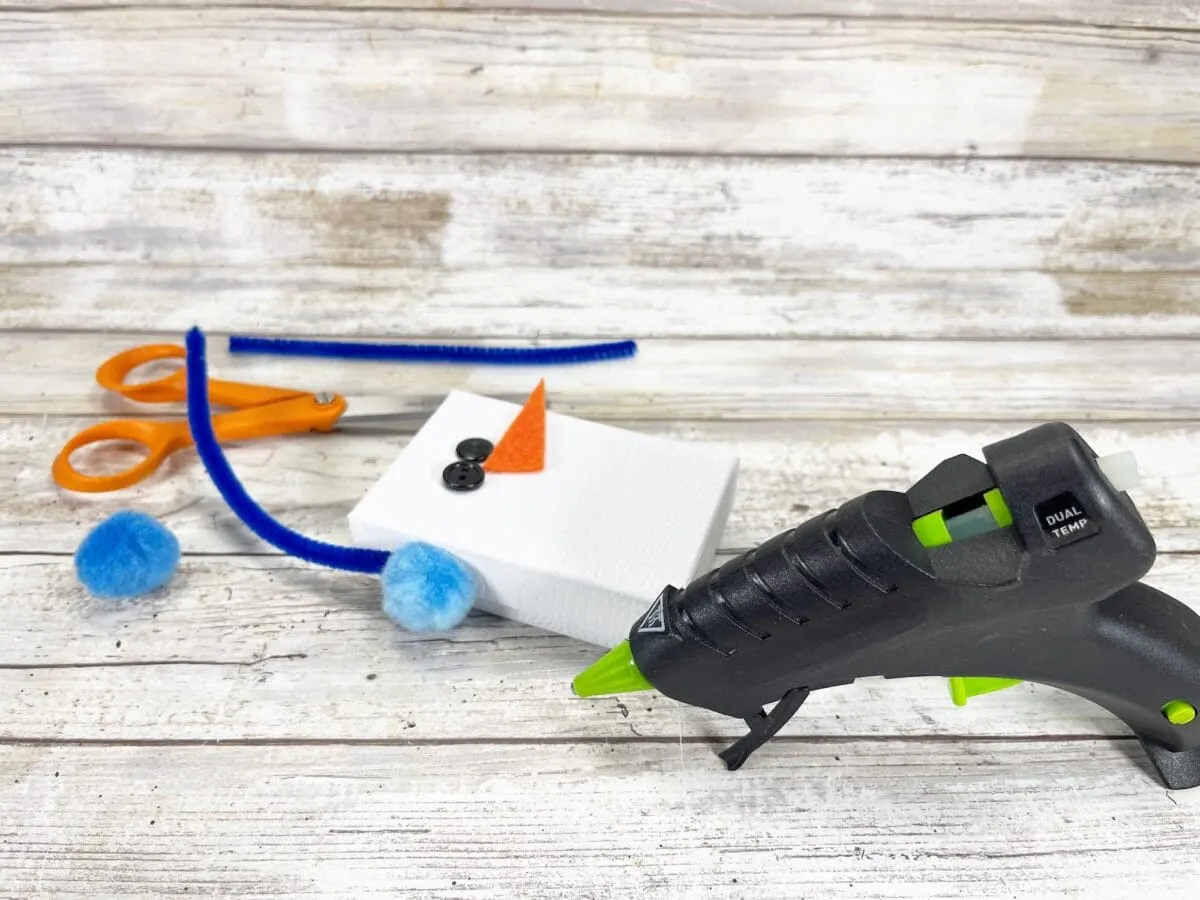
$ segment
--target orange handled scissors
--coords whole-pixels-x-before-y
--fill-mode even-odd
[[[173,453],[194,443],[186,419],[171,421],[124,419],[104,422],[88,428],[73,437],[62,449],[51,466],[55,481],[64,488],[80,492],[105,492],[129,487],[150,475]],[[238,410],[213,416],[214,432],[221,443],[310,431],[327,432],[344,427],[342,420],[350,402],[340,394],[318,393],[209,379],[210,402]],[[125,379],[134,369],[151,362],[187,358],[183,345],[160,344],[136,347],[112,357],[97,370],[98,384],[131,400],[148,403],[168,403],[186,401],[186,372],[185,367],[157,380],[131,384]],[[84,446],[105,441],[120,441],[140,444],[147,452],[146,457],[124,471],[108,475],[88,475],[72,466],[70,456]],[[404,411],[391,401],[387,412],[347,417],[368,430],[395,430],[397,420],[412,416],[412,410]]]

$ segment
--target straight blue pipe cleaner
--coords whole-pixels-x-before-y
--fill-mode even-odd
[[[240,335],[229,337],[229,353],[258,354],[402,362],[426,362],[473,363],[493,365],[548,365],[584,363],[632,357],[638,346],[631,340],[559,347],[538,348],[530,347],[486,347],[426,344],[395,344],[268,338]]]
[[[192,328],[186,337],[187,407],[188,421],[197,452],[222,497],[238,517],[255,535],[291,556],[335,569],[379,575],[387,562],[389,554],[382,551],[337,545],[314,540],[291,530],[273,518],[250,497],[230,466],[217,440],[212,426],[207,374],[205,337],[199,328]]]

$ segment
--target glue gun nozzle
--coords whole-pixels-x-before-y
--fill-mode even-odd
[[[578,697],[584,697],[652,690],[653,686],[647,681],[634,662],[628,640],[617,645],[589,667],[575,677],[572,684],[572,690]]]

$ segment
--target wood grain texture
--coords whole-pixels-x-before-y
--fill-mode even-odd
[[[374,0],[373,9],[508,12],[516,9],[544,15],[562,13],[617,13],[662,16],[742,16],[931,19],[1042,23],[1073,23],[1165,29],[1194,29],[1200,26],[1200,10],[1186,0],[1140,0],[1135,4],[1120,0],[1067,0],[1050,6],[1038,0],[913,0],[520,0]],[[11,10],[41,10],[88,9],[129,6],[128,0],[9,0],[4,6]],[[279,6],[278,0],[240,0],[235,4],[219,4],[209,0],[141,0],[136,6],[199,9],[219,5],[235,5],[248,8]],[[361,0],[289,0],[288,7],[321,9],[362,8]]]
[[[0,751],[6,778],[0,782],[0,880],[21,897],[128,896],[136,892],[243,897],[373,896],[581,898],[654,897],[996,897],[1062,895],[1115,898],[1135,892],[1173,900],[1194,896],[1192,849],[1200,838],[1200,794],[1154,789],[1124,743],[1064,742],[977,745],[843,742],[782,747],[775,763],[732,774],[714,770],[705,748],[585,744],[539,746],[200,748],[12,747]]]
[[[276,261],[182,265],[147,263],[65,263],[0,265],[0,321],[19,329],[51,327],[132,330],[153,316],[156,328],[186,329],[190,304],[203,303],[207,321],[234,332],[286,335],[332,335],[379,339],[413,337],[455,340],[502,336],[512,339],[665,337],[1006,339],[1035,338],[1191,337],[1200,330],[1200,277],[1196,272],[944,271],[755,268],[727,270],[717,267],[713,252],[698,244],[684,249],[677,264],[651,267],[624,263],[563,268],[498,264],[479,268],[292,264]]]
[[[48,464],[68,435],[103,416],[149,413],[100,394],[93,371],[110,353],[200,324],[212,332],[215,375],[397,399],[405,414],[395,434],[310,436],[248,443],[228,450],[252,494],[287,523],[316,538],[346,540],[345,515],[450,388],[520,397],[545,374],[553,409],[681,440],[719,443],[740,454],[743,474],[718,561],[869,488],[904,488],[938,461],[1054,417],[1072,421],[1100,451],[1134,449],[1146,480],[1134,495],[1163,552],[1147,580],[1200,610],[1195,336],[1200,333],[1200,43],[1194,2],[869,0],[528,0],[240,1],[8,0],[0,13],[0,532],[0,896],[308,897],[828,897],[1195,896],[1200,791],[1164,792],[1123,722],[1077,696],[1030,684],[953,707],[942,679],[870,680],[820,693],[741,773],[726,773],[713,753],[741,732],[740,723],[647,694],[580,701],[568,683],[601,649],[481,614],[443,638],[408,635],[382,616],[377,582],[283,559],[236,523],[190,452],[145,486],[109,497],[57,492]],[[630,362],[546,371],[228,358],[220,335],[233,332],[518,342],[637,337],[641,353]],[[157,515],[180,537],[186,557],[169,588],[119,608],[86,598],[69,555],[92,524],[129,506]]]
[[[5,15],[0,33],[1,134],[6,142],[412,150],[489,150],[868,155],[1013,156],[1200,161],[1200,85],[1194,77],[1200,48],[1189,32],[879,19],[767,18],[681,18],[327,10],[213,7],[202,10],[135,8]]]
[[[1200,182],[1190,167],[983,161],[873,161],[572,156],[358,156],[0,150],[0,328],[187,329],[201,310],[210,328],[292,334],[479,336],[992,337],[1191,336],[1200,325]]]
[[[857,422],[779,420],[746,422],[616,422],[621,426],[679,440],[711,442],[728,448],[741,459],[737,492],[722,547],[741,550],[761,542],[781,530],[870,489],[905,489],[943,458],[963,452],[978,456],[983,445],[1031,427],[1031,421]],[[139,486],[110,495],[86,495],[60,491],[50,479],[50,463],[68,437],[96,419],[0,418],[0,480],[14,488],[0,497],[0,552],[73,552],[86,527],[128,505],[156,515],[177,532],[192,553],[260,553],[270,549],[246,533],[221,500],[192,451],[179,452],[163,470]],[[228,459],[254,498],[294,528],[318,539],[347,542],[346,515],[402,449],[407,437],[332,434],[259,441],[227,448]],[[1200,460],[1193,451],[1200,437],[1195,423],[1104,423],[1074,420],[1078,428],[1099,451],[1134,450],[1145,478],[1136,498],[1162,550],[1200,550],[1200,532],[1195,485],[1200,484]],[[85,471],[111,471],[129,464],[133,456],[117,448],[98,448],[76,461]]]
[[[893,341],[640,339],[634,358],[560,367],[395,364],[226,353],[227,341],[218,333],[209,334],[213,376],[314,391],[330,390],[371,401],[387,401],[405,413],[404,425],[431,413],[452,388],[512,398],[526,396],[541,377],[547,379],[548,401],[557,411],[604,421],[689,422],[708,419],[872,422],[879,433],[903,419],[1000,421],[1062,418],[1095,422],[1138,419],[1168,423],[1192,420],[1200,406],[1200,375],[1188,340],[1068,341]],[[0,334],[0,415],[99,416],[135,412],[178,415],[182,407],[138,406],[102,390],[95,382],[95,370],[111,355],[141,343],[183,340],[183,332],[161,334]]]
[[[116,605],[90,600],[75,580],[70,557],[0,555],[0,600],[7,613],[0,628],[0,741],[385,741],[434,743],[499,740],[696,742],[711,750],[742,735],[742,722],[676,703],[652,691],[582,701],[570,692],[570,680],[605,649],[483,614],[470,617],[446,638],[409,634],[384,617],[375,580],[273,558],[188,558],[169,588],[134,604]],[[966,708],[953,707],[943,678],[871,679],[815,693],[781,735],[803,741],[873,737],[1130,736],[1125,724],[1099,706],[1051,687],[1028,684],[971,701]],[[1146,581],[1200,610],[1200,558],[1191,554],[1162,556]]]

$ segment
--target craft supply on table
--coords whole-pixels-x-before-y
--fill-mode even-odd
[[[750,732],[720,755],[735,770],[795,713],[811,692],[869,677],[951,676],[955,702],[1025,680],[1047,684],[1093,701],[1123,720],[1138,738],[1162,782],[1171,790],[1200,786],[1200,614],[1140,581],[1156,560],[1155,542],[1128,493],[1139,481],[1129,454],[1098,457],[1069,425],[1050,422],[983,448],[984,463],[962,454],[945,460],[906,491],[870,491],[793,528],[677,589],[670,580],[647,608],[625,622],[621,642],[573,682],[576,694],[590,696],[652,689],[681,702],[746,720]]]
[[[630,619],[644,609],[646,595],[672,579],[687,579],[711,563],[734,495],[738,459],[730,453],[699,444],[650,435],[545,411],[543,385],[537,386],[524,406],[453,390],[348,516],[354,544],[383,550],[416,540],[436,545],[465,560],[486,584],[477,601],[479,609],[599,645],[609,645],[626,633]],[[482,464],[455,458],[465,440],[482,438],[495,446]],[[469,491],[447,474],[447,468],[473,466]]]
[[[409,542],[391,553],[381,573],[383,585],[383,610],[390,618],[412,631],[425,632],[442,632],[453,628],[470,612],[480,594],[481,588],[478,576],[456,556],[442,549],[423,542]]]
[[[107,518],[89,532],[73,556],[77,577],[91,595],[101,600],[128,600],[144,595],[165,585],[175,573],[180,561],[180,544],[167,527],[151,516],[134,510],[122,510]]]
[[[382,576],[383,610],[403,626],[412,630],[447,629],[459,623],[473,607],[479,586],[478,580],[465,564],[439,548],[420,546],[420,542],[398,542],[380,550],[331,544],[306,537],[278,522],[251,498],[237,478],[219,446],[209,406],[205,336],[197,327],[187,334],[186,394],[188,405],[188,417],[198,453],[215,486],[235,514],[255,535],[286,553],[309,562],[341,570]]]
[[[103,388],[142,403],[187,402],[187,420],[165,422],[131,419],[108,421],[85,430],[69,440],[53,462],[52,473],[61,487],[84,492],[112,491],[135,484],[155,471],[173,452],[193,444],[220,494],[243,523],[261,539],[294,557],[333,568],[381,576],[384,612],[405,627],[419,631],[452,629],[470,610],[486,585],[468,565],[442,547],[411,539],[381,550],[315,541],[284,526],[253,501],[239,481],[220,448],[220,443],[300,432],[351,429],[391,432],[412,415],[403,404],[371,398],[361,401],[326,392],[312,392],[207,379],[206,339],[198,327],[188,333],[186,345],[160,344],[135,347],[106,361],[96,373]],[[134,597],[167,583],[179,560],[179,544],[165,527],[146,515],[128,510],[101,524],[88,535],[76,555],[76,576],[97,597]],[[545,387],[539,382],[523,413],[497,444],[485,438],[467,438],[456,445],[458,460],[443,471],[443,484],[455,490],[473,489],[483,483],[485,461],[495,456],[494,472],[536,471],[541,467],[544,439]],[[632,354],[637,346],[630,342],[548,350],[533,348],[487,348],[478,361],[496,364],[547,364],[621,358]],[[91,444],[113,440],[140,443],[147,452],[144,460],[115,475],[87,475],[74,468],[71,454]],[[144,364],[176,359],[186,360],[185,368],[149,382],[128,383],[130,372]],[[476,348],[417,345],[416,352],[430,359],[447,350],[455,361],[470,361]],[[321,342],[281,342],[302,355],[318,347],[320,355],[335,355],[337,348],[321,347]],[[211,402],[234,407],[239,411],[212,417]]]
[[[569,365],[621,359],[633,356],[637,350],[636,342],[630,340],[551,347],[518,347],[430,344],[381,343],[299,339],[234,335],[229,338],[229,353],[234,354],[259,354],[392,362],[441,362],[459,364],[526,366],[531,365]]]
[[[351,398],[332,392],[315,392],[213,379],[207,382],[209,402],[237,409],[214,417],[211,425],[217,441],[227,443],[313,431],[324,432],[349,430],[388,433],[401,432],[412,417],[410,404],[375,397]],[[162,421],[129,418],[103,422],[83,430],[66,443],[52,464],[52,473],[59,486],[78,492],[109,492],[132,486],[153,474],[172,454],[194,443],[187,419]],[[154,381],[128,383],[128,375],[142,364],[186,358],[184,346],[161,344],[136,347],[108,359],[96,372],[99,385],[132,401],[153,404],[181,403],[187,399],[186,374],[184,367]],[[71,455],[87,446],[108,441],[131,442],[142,446],[147,455],[124,471],[105,475],[87,474],[76,469]]]
[[[543,471],[545,464],[546,418],[545,383],[541,381],[482,463],[483,470],[488,473],[530,473]]]

